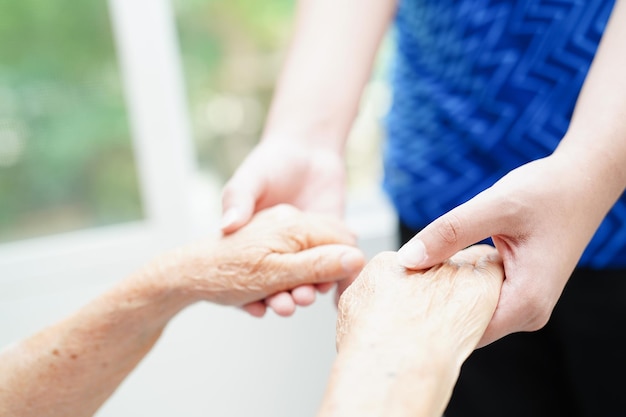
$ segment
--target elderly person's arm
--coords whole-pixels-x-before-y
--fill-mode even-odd
[[[239,306],[304,283],[330,282],[353,276],[360,270],[364,262],[361,252],[353,246],[355,237],[339,222],[322,216],[306,215],[288,206],[280,206],[258,214],[252,222],[237,232],[218,241],[198,244],[165,255],[127,279],[65,320],[0,353],[0,415],[16,417],[67,416],[75,417],[92,415],[152,347],[171,318],[188,305],[200,301]]]
[[[318,417],[440,417],[448,402],[462,364],[479,342],[494,312],[503,280],[503,269],[496,251],[489,246],[477,246],[458,253],[450,260],[427,271],[409,271],[398,265],[395,254],[391,252],[381,254],[372,260],[358,278],[340,297],[337,330],[338,356],[333,368],[328,388]]]

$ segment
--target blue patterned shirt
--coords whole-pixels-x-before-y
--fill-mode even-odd
[[[511,170],[528,162],[551,154],[567,130],[576,100],[613,7],[614,0],[400,0],[396,23],[396,49],[392,74],[393,104],[386,121],[387,133],[384,186],[403,222],[414,228],[423,227],[441,215],[487,188]],[[626,267],[626,196],[623,195],[605,219],[581,259],[580,265],[596,268]]]

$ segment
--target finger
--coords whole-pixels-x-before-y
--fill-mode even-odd
[[[243,310],[254,317],[263,317],[265,314],[267,309],[266,304],[262,301],[257,301],[255,302],[249,303],[243,306],[242,307]]]
[[[305,283],[312,284],[338,281],[347,277],[355,276],[363,267],[365,263],[365,258],[362,252],[358,248],[342,245],[323,245],[295,253],[280,255],[281,262],[285,270],[292,271],[287,277],[293,281],[292,286]],[[289,285],[285,281],[282,285]]]
[[[245,175],[238,171],[233,178],[228,182],[224,188],[222,195],[222,210],[221,229],[224,234],[228,234],[237,230],[249,222],[255,212],[257,201],[262,193],[263,185],[262,181],[258,175]]]
[[[450,258],[446,263],[451,263],[468,272],[468,268],[473,271],[471,275],[465,275],[465,279],[462,274],[457,276],[461,281],[465,280],[462,291],[469,291],[472,295],[478,308],[468,309],[467,314],[471,314],[474,330],[474,344],[482,342],[478,340],[484,338],[486,330],[489,326],[494,316],[498,303],[504,280],[504,266],[501,256],[495,248],[489,245],[474,245],[459,252]]]
[[[325,283],[317,284],[316,283],[315,288],[319,293],[324,294],[328,293],[335,285],[335,283],[331,282],[327,282],[329,283]]]
[[[505,270],[502,258],[498,251],[493,246],[487,245],[474,245],[459,252],[451,258],[452,261],[465,262],[471,265],[475,271],[481,273],[475,276],[474,281],[480,281],[483,285],[479,287],[482,288],[482,301],[486,308],[490,305],[492,316],[496,308],[503,285],[505,277]]]
[[[442,262],[461,250],[488,237],[497,233],[502,216],[502,212],[497,204],[490,204],[489,199],[480,195],[438,218],[421,231],[398,251],[398,262],[409,269],[420,269],[427,268]]]
[[[295,304],[299,306],[306,306],[311,305],[315,301],[316,297],[316,291],[314,285],[303,285],[293,289],[291,292],[291,295]]]
[[[291,316],[295,311],[296,305],[290,293],[283,291],[270,296],[266,298],[266,303],[277,315],[285,317]]]

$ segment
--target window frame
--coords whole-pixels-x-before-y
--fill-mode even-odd
[[[10,284],[25,279],[44,279],[48,277],[69,281],[77,279],[72,272],[79,259],[80,271],[91,270],[94,277],[101,270],[109,270],[114,264],[125,265],[134,264],[150,255],[188,239],[195,229],[207,227],[193,209],[198,195],[206,191],[206,198],[217,200],[217,191],[211,188],[198,192],[198,176],[187,106],[181,61],[172,6],[168,0],[108,0],[109,13],[123,85],[144,216],[141,221],[82,230],[0,244],[0,282],[5,290],[0,293],[0,301],[12,299],[17,295]],[[198,206],[207,207],[206,203]]]

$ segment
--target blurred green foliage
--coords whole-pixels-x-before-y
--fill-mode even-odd
[[[140,219],[142,215],[140,192],[135,168],[128,123],[106,0],[0,0],[0,242]],[[201,166],[225,179],[257,140],[290,26],[293,7],[293,0],[172,0],[179,32],[192,123]]]
[[[1,0],[0,5],[0,241],[5,241],[137,219],[141,217],[141,206],[126,114],[106,2],[98,0],[47,0]]]
[[[200,164],[203,169],[217,173],[221,180],[227,179],[258,139],[291,29],[295,3],[293,0],[173,0],[177,20],[185,77],[190,105],[190,113]]]

